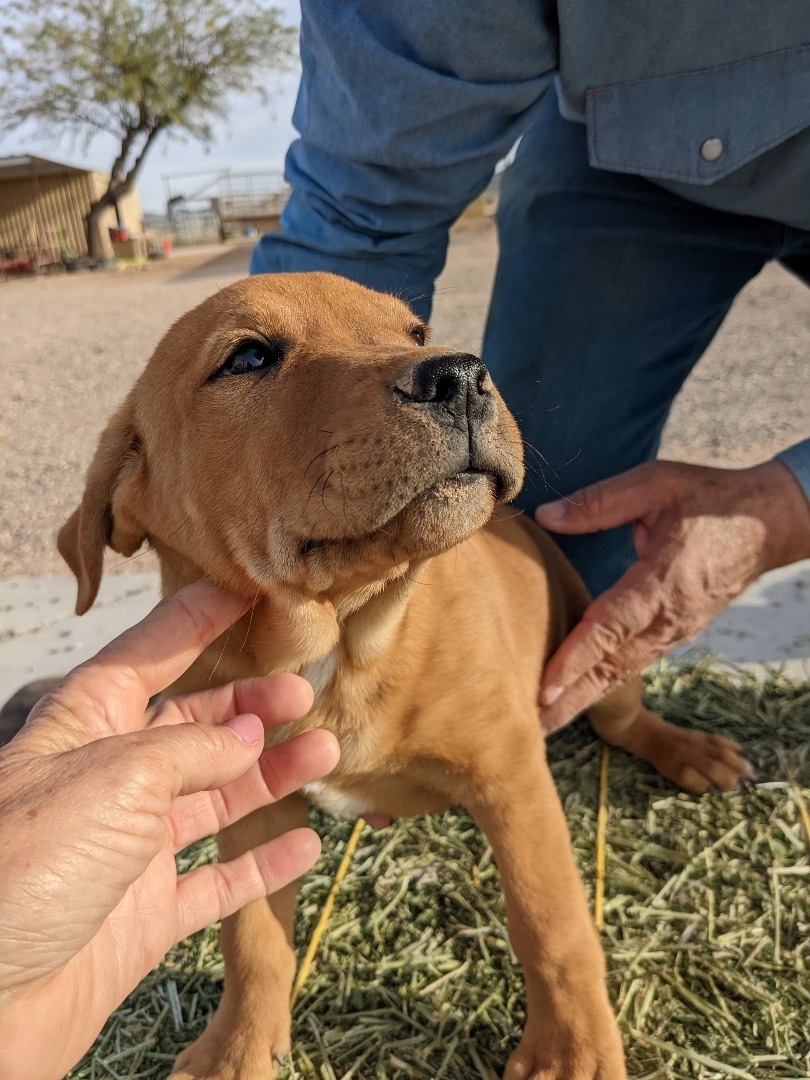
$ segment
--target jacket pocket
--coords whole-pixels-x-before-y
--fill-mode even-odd
[[[799,47],[699,71],[633,81],[590,89],[586,91],[589,161],[596,168],[709,186],[810,126],[810,44]]]

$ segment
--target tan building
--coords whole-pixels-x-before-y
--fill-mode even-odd
[[[103,174],[28,155],[0,158],[0,260],[16,260],[29,263],[32,267],[87,255],[86,217],[90,206],[106,189],[108,178]],[[121,225],[136,236],[142,231],[140,202],[134,190],[117,202]],[[108,231],[117,227],[116,211],[109,207],[100,218],[105,256],[114,254]]]

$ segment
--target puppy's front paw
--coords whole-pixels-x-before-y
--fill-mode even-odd
[[[218,1021],[219,1013],[215,1015],[208,1027],[199,1038],[182,1052],[176,1060],[169,1080],[273,1080],[290,1050],[289,1019],[277,1025],[268,1025],[265,1020],[263,1027],[242,1020],[237,1024],[231,1025]]]
[[[659,772],[685,790],[694,794],[703,794],[710,790],[731,791],[752,780],[754,776],[752,768],[742,755],[740,745],[724,736],[691,729],[672,728],[665,756],[656,765]]]
[[[520,1043],[510,1057],[505,1070],[503,1080],[626,1080],[623,1051],[618,1030],[612,1016],[603,1024],[592,1027],[588,1034],[580,1036],[548,1026],[536,1032],[526,1030]]]
[[[623,748],[648,762],[663,776],[685,790],[694,794],[703,794],[710,790],[731,791],[753,779],[753,770],[742,755],[740,745],[724,736],[674,725],[644,707],[639,707],[630,725],[623,726],[618,735],[612,725],[611,715],[606,718],[597,711],[593,716],[595,730],[609,743]]]

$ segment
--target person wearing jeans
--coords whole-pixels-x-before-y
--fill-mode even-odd
[[[761,572],[810,555],[810,439],[749,470],[702,469],[654,461],[668,411],[685,378],[711,341],[740,289],[773,259],[810,284],[810,8],[801,0],[765,7],[755,0],[708,6],[697,0],[652,9],[641,0],[505,0],[474,4],[304,0],[301,32],[302,79],[294,119],[300,135],[288,152],[286,174],[293,190],[278,232],[263,236],[252,255],[251,273],[326,270],[401,296],[427,319],[436,278],[445,263],[449,227],[490,181],[497,162],[519,141],[513,163],[503,172],[497,218],[500,254],[481,353],[534,455],[541,455],[543,484],[527,485],[516,503],[552,530],[597,600],[548,666],[541,698],[550,730],[565,722],[613,684],[695,634]]]

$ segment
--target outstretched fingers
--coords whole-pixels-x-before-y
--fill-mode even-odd
[[[559,729],[626,679],[639,673],[668,649],[673,643],[660,584],[647,565],[636,562],[616,584],[591,603],[580,622],[566,638],[549,661],[544,672],[539,698],[543,728],[549,733]]]
[[[150,728],[183,723],[219,724],[232,716],[248,713],[260,716],[265,726],[270,727],[290,722],[305,716],[313,704],[313,690],[307,681],[292,673],[241,680],[206,690],[158,702],[146,715],[145,724]]]
[[[173,847],[176,852],[201,838],[214,834],[257,809],[267,806],[332,771],[340,757],[337,739],[330,733],[321,729],[311,731],[264,751],[256,763],[243,776],[219,789],[190,794],[176,801],[170,814]]]
[[[621,474],[579,489],[568,496],[539,506],[534,513],[537,523],[551,531],[568,534],[581,534],[602,531],[647,518],[668,502],[671,496],[671,462],[659,462],[641,464]]]
[[[174,937],[178,940],[232,914],[247,904],[277,891],[300,876],[312,866],[318,857],[321,845],[318,836],[311,829],[295,829],[230,861],[196,868],[178,879],[177,892],[177,921]]]
[[[251,608],[250,601],[226,592],[207,579],[201,579],[161,601],[144,619],[101,650],[91,663],[100,669],[131,670],[145,701],[175,681],[214,640]]]

